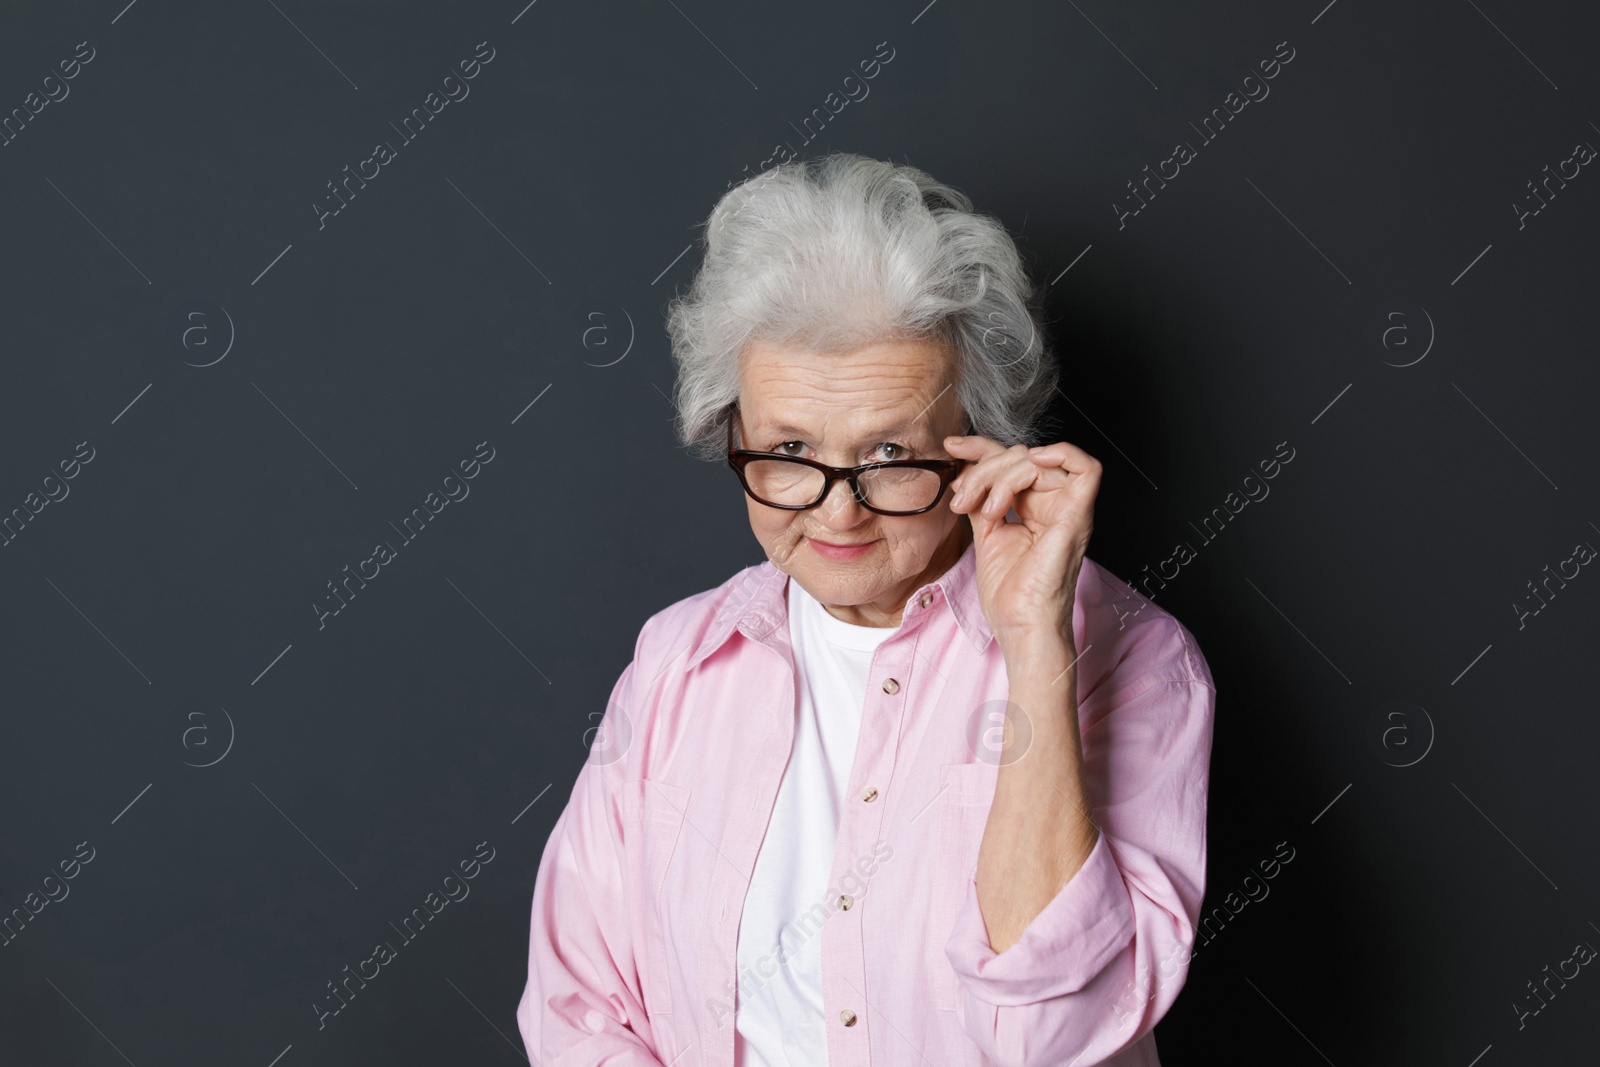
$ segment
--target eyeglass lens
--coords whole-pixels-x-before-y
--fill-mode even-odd
[[[857,479],[867,503],[874,507],[892,511],[910,511],[932,506],[943,488],[937,472],[924,469],[883,467],[863,472]],[[751,461],[744,469],[745,480],[753,494],[762,501],[779,505],[795,506],[812,504],[822,492],[826,476],[820,470],[780,459]]]

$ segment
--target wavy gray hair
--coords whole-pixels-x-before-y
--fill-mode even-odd
[[[676,432],[692,456],[720,460],[729,410],[739,397],[739,356],[753,339],[838,354],[875,341],[902,337],[934,339],[957,359],[956,393],[973,432],[1007,445],[1038,443],[1035,425],[1051,402],[1059,371],[1041,332],[1034,290],[1012,239],[996,218],[974,212],[970,198],[917,168],[838,151],[822,157],[778,165],[727,191],[705,222],[704,259],[687,292],[670,298],[665,319],[679,373],[675,388]]]

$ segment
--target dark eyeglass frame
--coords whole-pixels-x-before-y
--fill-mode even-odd
[[[731,408],[727,418],[728,451],[727,462],[735,472],[747,494],[758,502],[777,509],[801,511],[816,507],[825,500],[835,481],[844,479],[849,485],[855,500],[869,511],[886,516],[907,516],[925,513],[935,507],[942,500],[949,485],[968,461],[959,459],[886,461],[850,467],[836,467],[799,457],[733,447],[733,426],[738,414],[736,406]],[[940,490],[932,502],[925,507],[907,511],[886,510],[867,503],[858,480],[863,473],[879,468],[932,470],[940,477]],[[794,505],[776,504],[758,497],[746,480],[744,468],[755,460],[777,460],[809,467],[821,471],[825,477],[823,488],[815,500],[808,504]]]

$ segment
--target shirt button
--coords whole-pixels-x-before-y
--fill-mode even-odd
[[[840,1018],[843,1025],[847,1027],[854,1026],[856,1022],[856,1014],[848,1008],[840,1012]]]
[[[868,787],[863,793],[861,799],[865,802],[871,802],[877,798],[879,792],[873,787]]]
[[[921,597],[919,601],[921,607],[926,608],[932,603],[932,596],[928,593],[924,593]]]
[[[898,692],[900,687],[898,681],[893,678],[889,678],[884,681],[882,688],[884,692],[892,695]]]
[[[853,897],[850,895],[841,895],[838,899],[837,903],[841,910],[849,910],[853,905]]]

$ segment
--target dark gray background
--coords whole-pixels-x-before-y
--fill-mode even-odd
[[[0,114],[9,114],[85,40],[96,56],[0,153],[5,359],[0,381],[0,516],[20,507],[85,440],[95,458],[0,551],[4,744],[0,771],[0,913],[9,914],[83,841],[95,857],[0,953],[0,1062],[86,1064],[520,1063],[514,1010],[525,976],[528,907],[539,855],[643,619],[761,559],[734,476],[675,447],[662,305],[698,263],[698,225],[730,182],[757,172],[781,141],[805,157],[840,148],[914,164],[963,189],[1020,237],[1064,363],[1059,432],[1106,463],[1090,556],[1131,581],[1187,540],[1199,553],[1157,598],[1198,636],[1219,688],[1211,789],[1208,909],[1286,841],[1296,857],[1204,947],[1158,1037],[1164,1063],[1519,1064],[1592,1059],[1600,979],[1585,971],[1519,1030],[1513,1003],[1582,941],[1597,945],[1593,665],[1600,580],[1585,570],[1520,629],[1513,604],[1581,542],[1599,543],[1593,320],[1600,179],[1587,167],[1520,229],[1514,204],[1581,141],[1600,146],[1593,7],[1476,2],[983,5],[520,1],[471,4],[108,2],[0,9]],[[482,841],[496,857],[355,1001],[318,1031],[312,1004]],[[484,40],[496,58],[320,231],[313,204]],[[410,545],[390,529],[485,440],[496,457]],[[1286,440],[1296,458],[1208,545],[1191,528]],[[1285,40],[1295,57],[1211,144],[1191,129]],[[397,544],[397,560],[319,631],[313,604],[381,539]],[[895,58],[808,144],[794,127],[886,40]],[[1198,157],[1120,230],[1113,204],[1182,140]]]

